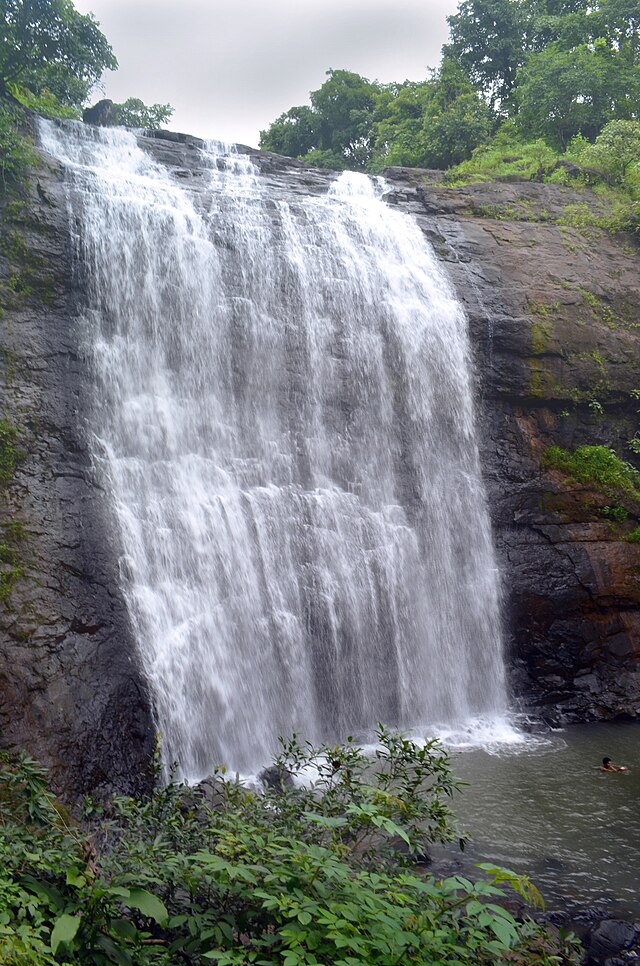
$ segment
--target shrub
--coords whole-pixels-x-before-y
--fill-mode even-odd
[[[573,453],[554,445],[545,450],[541,463],[542,467],[561,470],[574,479],[607,492],[627,494],[636,500],[640,500],[640,473],[629,463],[620,459],[614,451],[607,447],[596,445],[585,445],[577,448]]]
[[[493,180],[512,177],[526,179],[539,178],[542,172],[552,169],[559,156],[558,152],[549,146],[544,139],[529,141],[522,138],[511,121],[506,121],[490,141],[475,150],[470,160],[465,161],[450,170],[446,179],[451,183],[466,183]]]
[[[557,944],[533,922],[518,923],[501,904],[500,881],[512,885],[532,901],[538,894],[526,879],[492,866],[483,866],[486,878],[474,883],[462,875],[441,879],[414,871],[415,858],[430,838],[450,838],[454,833],[445,803],[455,788],[447,758],[433,741],[421,748],[406,738],[381,730],[376,754],[370,759],[351,744],[315,749],[292,740],[275,762],[275,784],[262,795],[218,775],[196,788],[170,784],[142,802],[120,797],[101,807],[87,800],[82,825],[75,822],[46,789],[44,773],[31,759],[0,757],[0,897],[0,958],[3,963],[156,964],[192,963],[259,964],[360,966],[420,963],[494,964],[508,961],[546,963],[577,962],[570,937]],[[301,778],[312,770],[316,778],[306,786],[292,784],[288,771]]]

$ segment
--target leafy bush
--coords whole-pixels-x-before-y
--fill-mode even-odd
[[[489,142],[477,148],[470,159],[451,169],[447,177],[448,182],[460,184],[487,181],[511,177],[530,179],[541,176],[541,172],[550,170],[559,157],[558,152],[552,148],[541,138],[532,141],[522,138],[517,131],[513,122],[507,120]]]
[[[634,120],[614,120],[605,125],[593,144],[586,146],[582,156],[586,163],[591,164],[609,174],[618,182],[623,182],[635,169],[640,170],[640,121]]]
[[[30,759],[0,757],[0,961],[15,966],[28,962],[94,964],[258,964],[361,966],[419,963],[494,964],[504,962],[577,962],[570,937],[558,943],[532,922],[518,923],[501,904],[500,882],[507,882],[534,901],[537,890],[516,874],[485,865],[486,879],[474,883],[462,875],[443,879],[417,874],[412,866],[429,839],[449,839],[453,833],[446,803],[455,787],[447,759],[434,741],[420,748],[406,738],[381,730],[375,756],[369,758],[351,744],[316,749],[293,740],[285,745],[271,772],[272,785],[263,795],[223,779],[221,772],[197,788],[170,784],[142,802],[120,797],[101,807],[87,800],[82,824],[77,824],[46,789],[44,772]],[[308,785],[293,785],[291,774],[307,778]]]
[[[599,512],[605,518],[617,523],[621,523],[625,522],[629,515],[629,512],[623,507],[619,505],[609,506],[608,505],[601,508]]]
[[[640,473],[629,463],[623,460],[611,449],[603,446],[585,445],[577,448],[573,453],[558,446],[551,446],[544,453],[541,464],[544,468],[559,469],[577,481],[589,484],[606,492],[624,493],[640,501]]]

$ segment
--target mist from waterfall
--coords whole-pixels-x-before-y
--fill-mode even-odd
[[[198,779],[220,761],[245,772],[267,761],[280,736],[294,732],[313,740],[366,734],[380,721],[407,729],[501,714],[506,704],[499,621],[498,579],[475,439],[469,345],[464,314],[420,229],[410,217],[385,205],[383,181],[345,172],[324,195],[286,194],[247,159],[219,145],[200,150],[204,177],[184,182],[151,158],[129,131],[41,122],[41,145],[66,167],[70,213],[83,299],[80,335],[95,379],[95,397],[87,415],[95,460],[111,503],[122,554],[122,585],[152,695],[166,763],[177,761],[180,775]]]

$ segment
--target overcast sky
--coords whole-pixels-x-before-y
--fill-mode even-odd
[[[327,69],[348,69],[382,82],[424,79],[428,68],[437,66],[447,34],[446,15],[455,11],[458,0],[263,0],[73,0],[77,10],[94,13],[119,60],[119,71],[104,77],[105,95],[118,102],[135,95],[148,103],[169,102],[177,109],[169,127],[191,134],[257,146],[259,131],[291,106],[308,102],[308,92],[321,86]]]

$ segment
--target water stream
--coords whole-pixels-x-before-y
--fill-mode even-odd
[[[499,585],[478,461],[465,316],[430,248],[413,219],[384,204],[382,181],[353,174],[340,175],[324,194],[301,195],[260,176],[250,160],[216,144],[200,151],[201,178],[193,191],[153,158],[130,132],[42,122],[41,145],[64,165],[82,295],[81,339],[95,382],[95,397],[87,417],[96,464],[109,494],[122,551],[122,584],[152,693],[165,756],[187,779],[199,778],[219,761],[249,771],[268,759],[280,735],[294,731],[313,740],[367,733],[379,721],[407,728],[500,720],[506,706],[499,623]]]

